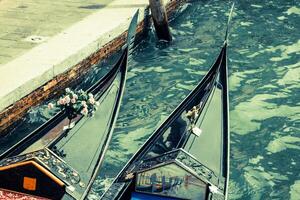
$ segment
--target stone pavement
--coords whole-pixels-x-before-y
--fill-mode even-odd
[[[112,1],[110,0],[54,0],[0,0],[0,66],[8,62],[25,53],[30,49],[46,41],[53,36],[61,32],[90,14],[94,13],[107,6]]]

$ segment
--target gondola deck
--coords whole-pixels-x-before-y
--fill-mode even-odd
[[[46,123],[22,140],[2,154],[0,158],[0,189],[9,190],[19,193],[23,193],[49,199],[84,199],[88,193],[102,163],[107,148],[112,136],[114,125],[116,121],[123,93],[126,79],[128,59],[130,55],[134,40],[137,23],[138,12],[136,12],[132,19],[128,31],[126,47],[119,60],[110,72],[88,90],[100,104],[97,111],[94,112],[94,117],[90,118],[79,116],[74,120],[76,123],[72,129],[62,130],[63,126],[67,125],[67,117],[65,113],[60,112]]]

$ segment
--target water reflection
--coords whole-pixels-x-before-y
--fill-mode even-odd
[[[151,158],[162,154],[166,152],[170,151],[178,146],[180,142],[181,142],[185,141],[185,137],[187,137],[186,131],[188,126],[189,122],[186,116],[186,112],[184,112],[172,122],[170,126],[159,138],[156,142],[156,143],[143,159],[146,159]]]
[[[169,197],[173,197],[185,199],[198,200],[205,199],[207,189],[206,184],[182,168],[175,164],[167,164],[167,165],[156,168],[151,169],[147,171],[142,172],[137,175],[136,186],[136,191],[146,193],[152,193],[161,195]]]
[[[300,106],[298,101],[300,93],[299,30],[300,30],[299,17],[300,2],[275,0],[269,1],[237,1],[229,40],[230,102],[231,150],[230,199],[299,199],[300,184],[299,149]],[[223,39],[225,21],[230,5],[226,2],[216,0],[207,2],[193,1],[171,24],[174,41],[168,48],[161,49],[156,45],[153,36],[144,41],[137,50],[129,73],[135,73],[130,77],[124,103],[121,111],[115,136],[107,157],[105,170],[100,174],[98,181],[111,179],[121,167],[140,146],[160,123],[196,84],[207,70],[217,53]],[[101,194],[107,186],[95,184],[95,195]]]

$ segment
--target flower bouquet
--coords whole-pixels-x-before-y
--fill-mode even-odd
[[[69,127],[67,128],[71,128],[75,125],[71,123],[72,119],[76,118],[79,114],[86,116],[92,117],[97,109],[98,105],[99,107],[99,102],[97,102],[94,98],[93,94],[88,94],[82,90],[80,90],[77,92],[70,90],[72,89],[66,88],[65,90],[65,94],[61,97],[59,99],[56,103],[56,105],[52,103],[47,104],[49,109],[55,108],[54,107],[54,105],[58,107],[63,111],[65,112],[69,120]]]

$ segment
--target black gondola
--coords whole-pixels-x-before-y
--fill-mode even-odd
[[[136,12],[132,19],[128,32],[126,47],[118,61],[111,71],[89,89],[88,92],[94,94],[95,99],[101,103],[93,118],[87,118],[80,116],[75,119],[76,125],[71,129],[63,131],[63,127],[68,124],[68,119],[65,113],[60,112],[46,123],[30,134],[25,138],[3,153],[0,158],[0,190],[4,191],[9,190],[15,192],[27,194],[49,199],[85,199],[98,172],[112,135],[119,109],[124,89],[126,78],[128,58],[131,54],[137,24],[138,12]]]
[[[208,72],[197,86],[150,137],[138,151],[134,155],[118,175],[110,187],[103,195],[100,199],[107,200],[117,199],[120,200],[144,200],[142,199],[161,200],[190,199],[194,200],[227,199],[229,175],[229,127],[228,94],[227,50],[227,43],[228,25],[226,33],[224,44],[215,62]],[[232,7],[228,23],[233,12],[233,5]]]

